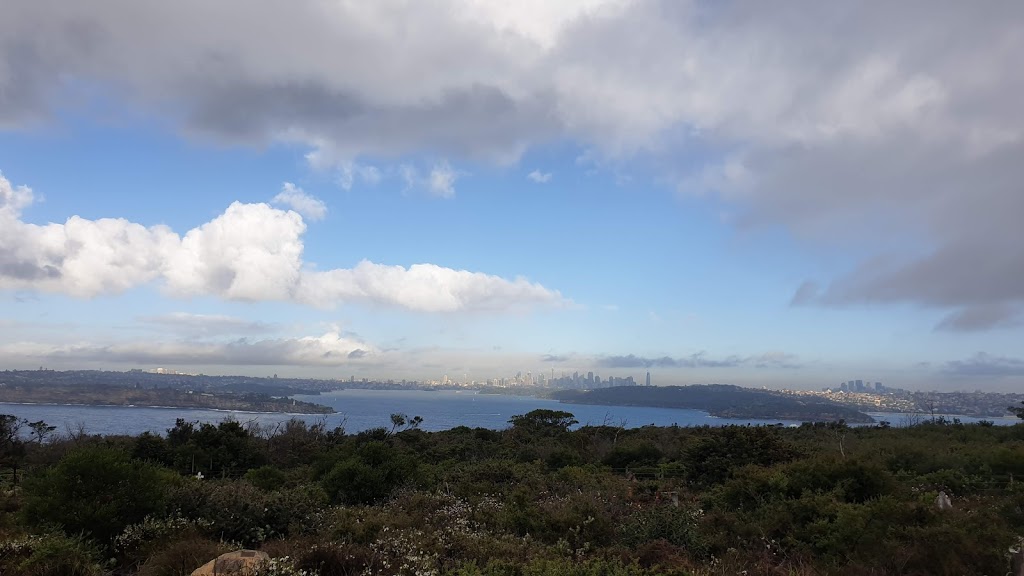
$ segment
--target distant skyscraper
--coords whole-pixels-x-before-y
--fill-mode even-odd
[[[651,373],[649,371],[646,373],[646,377],[645,384],[647,386],[651,386]]]

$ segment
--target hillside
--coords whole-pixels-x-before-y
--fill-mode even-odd
[[[693,409],[705,411],[716,417],[744,419],[812,421],[844,421],[852,423],[870,423],[874,420],[868,415],[853,408],[822,400],[797,398],[768,391],[725,385],[695,385],[687,386],[618,387],[590,390],[570,390],[553,392],[550,396],[565,403],[578,404],[629,406]]]

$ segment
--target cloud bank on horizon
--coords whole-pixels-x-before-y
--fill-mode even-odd
[[[790,302],[800,309],[913,308],[935,313],[929,330],[956,335],[1015,333],[1024,323],[1024,111],[1017,102],[1024,85],[1017,60],[1024,51],[1024,5],[1016,1],[975,5],[954,1],[851,4],[788,1],[568,0],[563,2],[460,0],[354,2],[307,0],[256,5],[238,0],[149,4],[120,0],[74,3],[41,0],[9,3],[0,22],[0,129],[19,133],[60,121],[61,113],[112,102],[160,119],[190,141],[210,141],[231,146],[293,146],[303,150],[310,169],[333,172],[342,191],[392,178],[444,201],[458,202],[466,165],[517,166],[525,156],[568,141],[580,149],[579,157],[608,173],[643,170],[682,198],[721,206],[722,219],[739,231],[784,229],[799,249],[831,248],[849,266],[805,270],[793,283]],[[291,183],[270,204],[235,202],[216,218],[182,233],[116,218],[92,220],[70,215],[63,224],[34,224],[21,217],[34,200],[31,188],[0,181],[0,287],[92,297],[156,283],[170,296],[297,302],[319,307],[355,301],[424,312],[489,311],[565,305],[576,297],[564,287],[428,264],[395,267],[370,261],[322,271],[303,259],[306,225],[324,219],[328,206]],[[702,363],[689,353],[629,355],[629,351],[594,350],[592,355],[640,366],[661,361],[676,369]],[[549,191],[562,184],[562,167],[535,165],[533,156],[518,181]],[[757,355],[752,351],[724,356],[742,365],[758,365]]]

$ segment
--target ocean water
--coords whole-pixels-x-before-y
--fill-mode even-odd
[[[217,423],[229,418],[243,422],[254,421],[268,425],[295,417],[314,423],[325,418],[328,427],[343,426],[347,432],[357,432],[377,427],[391,427],[390,414],[397,413],[423,417],[421,429],[429,431],[444,430],[459,426],[505,429],[511,417],[541,408],[572,412],[581,425],[623,425],[630,428],[652,425],[662,426],[743,425],[773,424],[796,425],[800,422],[777,420],[748,420],[717,418],[699,410],[641,407],[598,406],[569,404],[539,398],[481,394],[470,391],[382,391],[350,389],[313,396],[295,396],[299,399],[333,406],[339,413],[328,415],[298,415],[151,407],[88,406],[0,403],[0,413],[14,415],[32,422],[42,420],[57,427],[60,433],[82,429],[91,434],[121,434],[136,435],[146,431],[162,433],[173,426],[177,417],[192,421]],[[875,420],[887,420],[897,427],[902,421],[899,414],[877,414]],[[999,424],[1012,424],[1020,420],[1013,418],[989,418]],[[960,417],[963,422],[975,422],[976,418]]]

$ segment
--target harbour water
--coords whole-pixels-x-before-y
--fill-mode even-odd
[[[649,425],[663,426],[744,425],[775,424],[796,425],[800,422],[780,420],[745,420],[718,418],[698,410],[642,407],[600,406],[571,404],[531,397],[479,394],[472,391],[385,391],[352,389],[332,392],[316,396],[296,396],[297,399],[333,406],[339,413],[328,415],[299,415],[187,409],[182,408],[21,404],[0,403],[0,413],[14,415],[32,422],[42,420],[64,433],[69,431],[108,435],[121,434],[136,435],[146,431],[161,433],[174,426],[176,419],[215,423],[231,418],[243,422],[255,421],[265,425],[296,418],[312,422],[324,419],[329,427],[343,426],[347,432],[358,432],[377,427],[391,427],[390,414],[397,413],[423,417],[422,429],[429,431],[444,430],[460,426],[500,429],[507,427],[510,418],[539,408],[569,411],[583,425],[621,425],[631,428]],[[878,420],[886,420],[896,427],[911,420],[899,414],[872,414]],[[987,418],[997,424],[1012,424],[1021,421],[1014,418]],[[966,423],[977,422],[978,418],[956,416]]]

